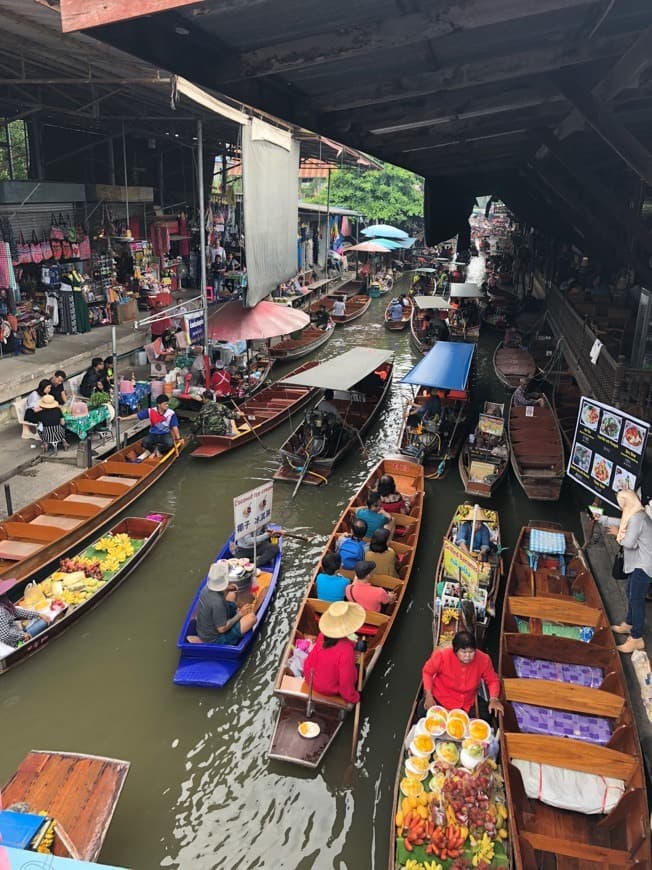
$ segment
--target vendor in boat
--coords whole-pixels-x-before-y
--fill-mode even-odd
[[[482,681],[486,684],[490,696],[488,704],[489,713],[503,713],[503,706],[499,699],[500,691],[500,680],[488,655],[482,651],[478,650],[475,638],[469,631],[458,631],[452,640],[452,647],[436,648],[424,665],[422,671],[424,691],[424,705],[426,710],[437,703],[449,710],[460,708],[469,713],[473,708],[478,690]]]
[[[51,620],[37,611],[17,606],[5,595],[1,595],[0,600],[0,643],[15,648],[22,642],[27,642],[44,628]],[[31,620],[26,629],[21,625],[21,620]]]
[[[327,417],[330,415],[334,418],[333,422],[339,425],[343,425],[343,420],[338,408],[334,403],[334,391],[328,388],[324,392],[323,398],[317,406],[317,409]]]
[[[517,407],[532,406],[536,405],[540,407],[545,407],[545,399],[540,395],[529,395],[527,392],[527,388],[529,384],[529,380],[526,376],[519,379],[519,385],[516,389],[513,396],[513,405]]]
[[[396,603],[396,593],[388,591],[380,586],[376,586],[371,583],[371,578],[376,569],[376,562],[368,559],[364,559],[357,562],[354,568],[355,575],[352,582],[345,590],[346,599],[362,606],[365,610],[380,613],[385,605]]]
[[[345,316],[346,312],[346,297],[342,296],[335,299],[332,308],[331,312],[334,317],[341,317]]]
[[[213,372],[211,376],[210,385],[211,391],[218,396],[228,396],[231,392],[231,375],[222,361],[218,360],[215,364]]]
[[[356,510],[356,517],[367,523],[367,537],[371,537],[377,529],[383,528],[387,529],[391,538],[395,530],[395,522],[391,514],[387,512],[383,509],[380,497],[378,493],[372,490],[368,494],[366,507],[361,507]]]
[[[349,578],[337,573],[341,567],[342,563],[340,553],[328,551],[324,556],[321,563],[320,570],[316,578],[316,583],[317,597],[321,600],[332,602],[345,600],[345,591],[350,582]]]
[[[176,413],[169,408],[169,396],[160,394],[156,399],[156,408],[148,408],[140,410],[135,413],[121,419],[124,421],[136,418],[142,420],[150,420],[150,431],[142,440],[143,451],[136,461],[142,461],[152,455],[156,458],[173,449],[174,445],[181,441],[178,419]]]
[[[330,321],[330,316],[324,304],[321,304],[319,308],[314,317],[314,321],[315,325],[318,329],[325,330],[328,328]]]
[[[357,518],[352,521],[350,534],[343,534],[336,540],[336,550],[340,555],[342,562],[342,567],[347,570],[352,570],[358,562],[365,559],[369,544],[364,540],[367,535],[367,524],[363,519]]]
[[[251,605],[237,606],[237,587],[228,581],[228,562],[221,560],[210,565],[206,584],[201,591],[197,605],[196,618],[196,628],[197,634],[203,643],[236,645],[243,635],[253,627],[256,621],[256,616]]]
[[[441,398],[438,392],[432,391],[426,395],[426,400],[421,405],[410,412],[408,419],[408,425],[413,426],[432,420],[441,419],[443,414],[443,408]],[[441,397],[446,398],[449,394],[449,389],[442,392]]]
[[[368,553],[370,558],[376,563],[376,573],[392,577],[398,578],[398,557],[394,549],[388,546],[390,535],[389,529],[382,528],[376,530],[372,535]]]
[[[390,320],[393,322],[398,322],[402,320],[404,308],[400,300],[395,298],[391,302],[388,311]]]
[[[491,537],[490,530],[484,522],[478,522],[475,526],[475,531],[473,531],[473,523],[470,519],[461,522],[453,543],[465,552],[478,552],[480,561],[487,562],[491,546]],[[471,548],[471,536],[473,532],[473,544]]]
[[[338,696],[350,704],[356,704],[361,698],[356,688],[357,672],[355,657],[355,642],[349,638],[365,623],[365,609],[358,604],[342,601],[335,601],[319,619],[319,633],[315,645],[306,658],[304,666],[304,677],[313,690],[323,695]]]
[[[235,558],[246,559],[253,562],[254,558],[254,542],[255,540],[256,568],[271,565],[279,552],[278,536],[281,533],[277,530],[267,530],[259,534],[247,533],[236,542],[231,540],[229,547],[232,554]],[[274,537],[276,542],[271,541]]]
[[[238,434],[236,421],[245,422],[244,414],[238,410],[232,410],[225,405],[215,401],[213,393],[207,390],[202,393],[202,405],[197,417],[193,422],[192,426],[194,433],[202,435],[233,436]]]

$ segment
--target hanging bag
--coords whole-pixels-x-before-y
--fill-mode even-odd
[[[58,239],[51,238],[51,243],[52,255],[55,260],[60,260],[62,256],[62,241]]]
[[[18,256],[17,263],[20,264],[32,263],[30,247],[25,241],[21,230],[19,237],[19,241],[17,247],[17,252]]]
[[[52,259],[53,255],[51,244],[50,240],[44,238],[40,243],[42,258],[44,260]]]
[[[42,261],[43,257],[41,249],[41,245],[35,231],[33,229],[31,241],[29,245],[30,251],[31,263],[38,264]]]
[[[85,260],[91,260],[91,249],[90,240],[88,236],[84,234],[80,237],[79,242],[79,255],[80,259]]]
[[[70,243],[76,243],[78,239],[78,235],[77,230],[74,226],[67,227],[66,234],[67,238]]]
[[[614,579],[619,580],[627,579],[628,575],[624,569],[624,554],[623,547],[620,546],[614,558],[612,568],[612,575]]]
[[[71,247],[72,257],[75,259],[79,259],[81,258],[80,251],[80,245],[75,242],[71,242]]]
[[[64,237],[64,233],[57,220],[53,213],[51,219],[50,240],[56,240],[61,241]]]
[[[66,239],[61,240],[62,252],[62,259],[72,259],[72,248],[70,242]]]

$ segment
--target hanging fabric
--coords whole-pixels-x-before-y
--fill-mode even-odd
[[[35,264],[39,264],[42,260],[43,256],[41,249],[41,245],[35,231],[33,229],[31,241],[29,245],[31,262]]]

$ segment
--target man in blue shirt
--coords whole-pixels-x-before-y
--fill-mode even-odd
[[[367,508],[357,508],[356,513],[357,518],[365,521],[367,528],[366,537],[372,537],[376,529],[385,528],[390,532],[390,540],[395,530],[395,522],[388,512],[382,511],[382,504],[379,496],[377,492],[370,492],[367,499]]]
[[[466,552],[470,550],[479,551],[481,561],[487,561],[488,555],[490,549],[491,539],[489,528],[482,522],[476,524],[473,540],[473,545],[470,549],[471,540],[472,526],[472,521],[465,521],[460,524],[455,541],[456,545]]]
[[[156,400],[156,408],[143,409],[128,417],[136,417],[141,420],[150,419],[150,432],[143,438],[142,443],[144,452],[137,458],[141,461],[146,458],[152,453],[156,456],[162,456],[161,452],[166,453],[171,450],[175,442],[180,441],[179,424],[177,416],[169,407],[169,398],[165,395],[159,395]]]
[[[348,570],[352,570],[357,562],[365,559],[366,553],[369,547],[368,542],[363,541],[367,534],[367,523],[362,519],[356,518],[351,525],[351,535],[342,534],[336,541],[336,550],[341,555],[342,567]]]
[[[403,316],[403,307],[401,303],[398,299],[394,299],[391,304],[389,309],[389,313],[391,321],[396,322],[401,320]]]
[[[342,560],[340,554],[335,552],[329,552],[322,558],[321,569],[316,578],[317,596],[319,599],[331,602],[345,600],[345,590],[351,581],[347,578],[337,573],[342,564]]]

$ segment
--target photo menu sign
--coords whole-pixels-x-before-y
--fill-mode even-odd
[[[577,423],[567,471],[568,476],[613,506],[618,507],[615,494],[623,488],[636,489],[639,481],[650,424],[620,410],[583,396],[581,398]]]

